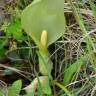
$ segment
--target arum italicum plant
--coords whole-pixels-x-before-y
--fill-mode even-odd
[[[53,64],[50,58],[50,55],[47,48],[48,48],[48,46],[55,42],[58,39],[64,34],[65,28],[66,24],[65,26],[64,9],[64,0],[34,0],[30,5],[25,8],[22,14],[21,18],[22,26],[25,31],[33,40],[38,47],[39,51],[37,52],[39,60],[39,69],[41,73],[44,76],[41,76],[37,78],[35,78],[31,84],[25,88],[25,90],[33,92],[36,90],[38,85],[39,85],[38,81],[40,81],[42,89],[45,94],[51,94],[51,90],[49,84],[49,80],[52,79],[51,73],[53,66]]]

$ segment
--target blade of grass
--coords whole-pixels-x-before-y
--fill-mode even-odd
[[[67,95],[68,96],[75,96],[73,95],[72,95],[68,89],[63,85],[55,81],[53,81],[53,83],[64,91]]]
[[[91,52],[90,59],[91,64],[92,62],[92,66],[93,64],[96,68],[95,64],[96,66],[96,62],[95,58],[94,53],[91,53],[93,50],[94,48],[95,50],[94,45],[86,30],[84,25],[83,22],[82,18],[80,18],[80,16],[77,11],[72,2],[71,1],[71,0],[70,1],[70,5],[71,5],[73,12],[74,15],[78,24],[79,24],[79,26],[85,37],[85,35],[87,35],[86,40],[87,46],[86,50],[87,48],[88,52],[86,52],[84,57],[82,57],[73,64],[70,66],[68,66],[70,67],[66,69],[64,74],[64,78],[63,81],[65,85],[69,84],[71,80],[74,80],[76,73],[78,73],[79,72],[82,65],[86,63],[84,62],[86,59],[86,54],[90,54]]]
[[[84,24],[84,20],[82,19],[81,14],[78,14],[81,12],[77,12],[81,9],[78,7],[78,4],[77,5],[77,7],[75,7],[71,0],[69,0],[70,2],[71,7],[73,11],[74,16],[77,22],[78,23],[80,28],[83,33],[84,36],[88,35],[87,36],[85,39],[87,45],[86,50],[87,52],[88,50],[87,54],[91,53],[90,52],[95,50],[95,47],[93,42],[90,36],[89,36]],[[92,53],[90,57],[90,61],[94,68],[96,67],[96,58],[95,60],[96,57],[94,53]],[[77,9],[77,10],[76,11],[76,9]]]
[[[93,2],[92,0],[89,0],[90,7],[91,7],[94,18],[94,19],[96,23],[96,6]]]
[[[77,9],[73,4],[71,0],[68,1],[70,1],[70,5],[72,9],[74,16],[76,20],[79,25],[80,28],[84,35],[84,36],[87,35],[86,39],[87,45],[90,45],[90,49],[88,46],[88,50],[90,51],[91,46],[93,50],[94,48],[95,50],[94,45],[91,39],[88,34],[83,22],[83,18],[82,20],[81,16],[76,9]],[[79,8],[78,9],[79,11]]]

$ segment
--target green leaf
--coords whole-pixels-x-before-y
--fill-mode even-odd
[[[41,94],[41,96],[44,95],[41,93],[45,92],[43,93],[47,95],[51,95],[51,93],[52,93],[49,81],[49,78],[45,76],[41,76],[43,77],[37,77],[38,81],[38,95]]]
[[[21,40],[22,41],[24,36],[23,35],[22,29],[21,26],[21,21],[19,20],[14,20],[16,21],[12,22],[8,25],[7,26],[6,30],[6,34],[9,38],[9,36],[13,36],[16,40],[20,41]]]
[[[50,59],[50,55],[48,51],[44,52],[44,51],[39,50],[39,52],[37,52],[39,59],[39,66],[40,72],[44,75],[46,75],[50,77],[51,79],[51,72],[53,68],[53,64],[51,60]]]
[[[64,0],[34,0],[33,3],[32,3],[26,8],[25,9],[22,14],[21,17],[22,26],[27,33],[31,36],[35,43],[39,46],[40,42],[41,34],[43,30],[46,30],[48,33],[48,42],[47,46],[51,44],[61,37],[64,33],[65,29],[66,24],[65,26],[64,11]]]
[[[34,93],[30,92],[25,95],[26,96],[34,96]]]
[[[69,84],[73,77],[75,73],[79,72],[81,67],[85,62],[86,61],[86,57],[82,57],[73,64],[69,66],[70,67],[66,69],[64,75],[64,80],[63,78],[64,85],[65,85]]]
[[[0,40],[0,61],[3,61],[4,60],[6,56],[5,55],[6,49],[4,47],[7,43],[8,42],[4,39],[2,40]]]
[[[8,75],[12,75],[13,71],[9,69],[5,69],[3,72],[3,74]]]
[[[4,48],[0,48],[0,61],[3,61],[4,60],[6,56],[5,55],[6,50]]]
[[[41,95],[42,96],[42,94],[45,94],[50,95],[52,93],[50,85],[48,76],[42,76],[38,77],[37,75],[37,78],[36,78],[31,82],[32,83],[23,89],[27,92],[28,95],[36,92],[37,89],[38,91],[39,96]]]
[[[4,96],[3,92],[1,90],[0,92],[0,96]]]
[[[18,96],[20,92],[22,85],[22,84],[21,80],[16,80],[18,81],[15,81],[9,89],[8,94],[8,96]]]
[[[48,95],[50,95],[52,93],[51,88],[49,83],[49,79],[48,81],[47,79],[46,84],[43,89],[44,93]]]

